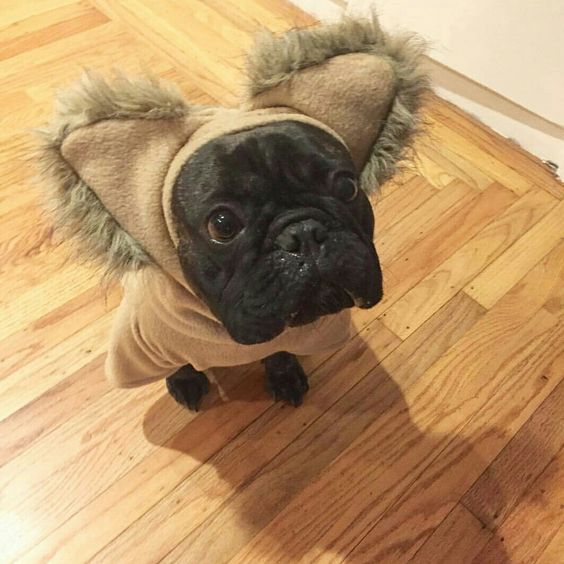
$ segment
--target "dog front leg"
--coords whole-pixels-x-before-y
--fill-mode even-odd
[[[177,402],[192,411],[198,411],[202,398],[209,392],[209,380],[205,374],[196,370],[190,365],[186,365],[178,370],[175,374],[166,378],[166,385],[169,393]]]
[[[271,393],[275,400],[283,400],[288,402],[297,407],[303,402],[303,398],[309,387],[307,377],[295,355],[285,352],[279,352],[270,356],[263,360],[266,371],[266,383],[268,391]]]

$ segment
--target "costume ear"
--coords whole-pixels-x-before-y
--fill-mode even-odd
[[[422,43],[412,36],[390,37],[381,30],[375,16],[365,20],[346,18],[335,24],[292,30],[279,37],[268,33],[259,39],[248,60],[249,90],[247,105],[252,108],[289,106],[329,126],[344,139],[360,172],[364,191],[370,192],[392,176],[417,127],[417,114],[423,92],[428,88],[428,81],[420,66],[420,60],[423,50]]]
[[[59,94],[55,117],[49,125],[39,132],[44,142],[39,151],[43,172],[51,180],[47,203],[55,209],[59,227],[63,227],[81,243],[81,253],[90,259],[102,259],[108,271],[119,273],[151,264],[157,256],[159,262],[176,261],[173,247],[162,249],[170,239],[163,216],[162,189],[166,173],[174,156],[205,120],[199,107],[188,104],[177,90],[154,79],[129,79],[120,75],[111,83],[96,75],[86,74],[77,85]]]

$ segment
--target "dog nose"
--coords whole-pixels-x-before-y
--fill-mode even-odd
[[[327,239],[327,230],[321,223],[313,219],[308,219],[287,225],[275,240],[276,245],[281,249],[289,252],[303,254],[313,254],[318,253],[320,245]]]

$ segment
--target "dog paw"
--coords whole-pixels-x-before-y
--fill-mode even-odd
[[[266,370],[266,378],[267,388],[276,401],[281,400],[288,402],[296,407],[302,404],[305,393],[309,390],[308,379],[297,359],[288,353],[278,353],[265,360]]]
[[[182,368],[176,373],[166,379],[166,384],[168,391],[175,401],[192,411],[198,412],[202,399],[209,392],[209,381],[205,374],[197,371],[190,366]]]

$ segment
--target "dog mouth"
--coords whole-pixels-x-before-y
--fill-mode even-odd
[[[286,319],[286,325],[289,327],[296,327],[305,325],[313,322],[326,315],[334,314],[344,309],[352,308],[358,300],[355,299],[350,292],[336,285],[327,283],[323,283],[316,293],[315,297],[309,295],[304,297],[298,306]]]
[[[232,338],[238,343],[251,345],[270,341],[287,329],[309,325],[324,317],[355,307],[366,309],[375,306],[382,297],[382,278],[378,259],[373,246],[365,245],[353,232],[331,232],[315,254],[305,254],[277,248],[263,255],[254,270],[243,273],[232,281],[223,295],[222,308],[217,314]]]

